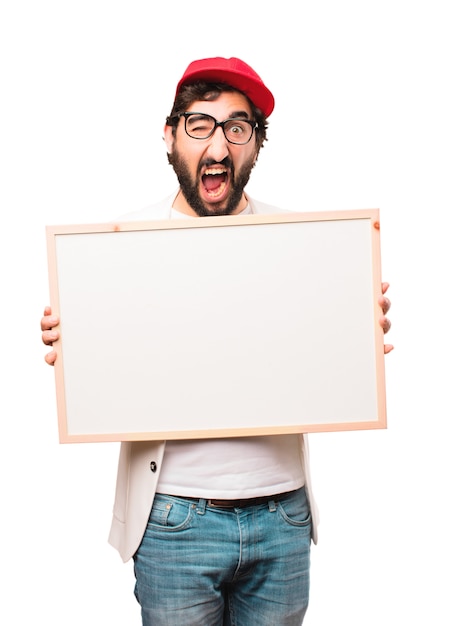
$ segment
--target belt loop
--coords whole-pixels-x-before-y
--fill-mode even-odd
[[[207,501],[206,499],[200,498],[197,504],[196,512],[200,515],[204,515],[205,514]]]
[[[275,501],[271,499],[268,502],[269,511],[271,512],[275,512],[277,510]]]

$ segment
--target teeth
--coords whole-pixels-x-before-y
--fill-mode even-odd
[[[217,169],[212,168],[212,169],[209,168],[205,170],[205,175],[217,175],[221,174],[226,173],[226,169]]]

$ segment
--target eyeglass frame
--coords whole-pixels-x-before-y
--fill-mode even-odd
[[[251,140],[255,131],[259,126],[258,122],[239,117],[235,118],[228,118],[221,122],[217,121],[212,115],[205,113],[193,111],[186,111],[174,115],[173,118],[184,118],[184,129],[186,133],[190,138],[198,140],[205,140],[211,137],[215,132],[218,127],[221,127],[225,138],[227,142],[236,145],[247,145]],[[187,127],[187,119],[192,115],[199,115],[210,118],[214,121],[214,126],[213,128],[206,137],[195,137],[189,134]],[[231,122],[238,121],[245,122],[251,126],[251,133],[249,139],[243,143],[238,143],[230,140],[226,135],[224,126],[227,122]]]

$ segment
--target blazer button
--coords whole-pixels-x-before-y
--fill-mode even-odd
[[[155,473],[157,469],[157,465],[155,461],[151,461],[150,464],[150,468],[151,472]]]

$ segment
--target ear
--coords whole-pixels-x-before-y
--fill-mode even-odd
[[[173,133],[173,129],[170,125],[165,125],[164,128],[164,140],[166,144],[167,149],[167,153],[171,154],[173,147],[174,140]]]

